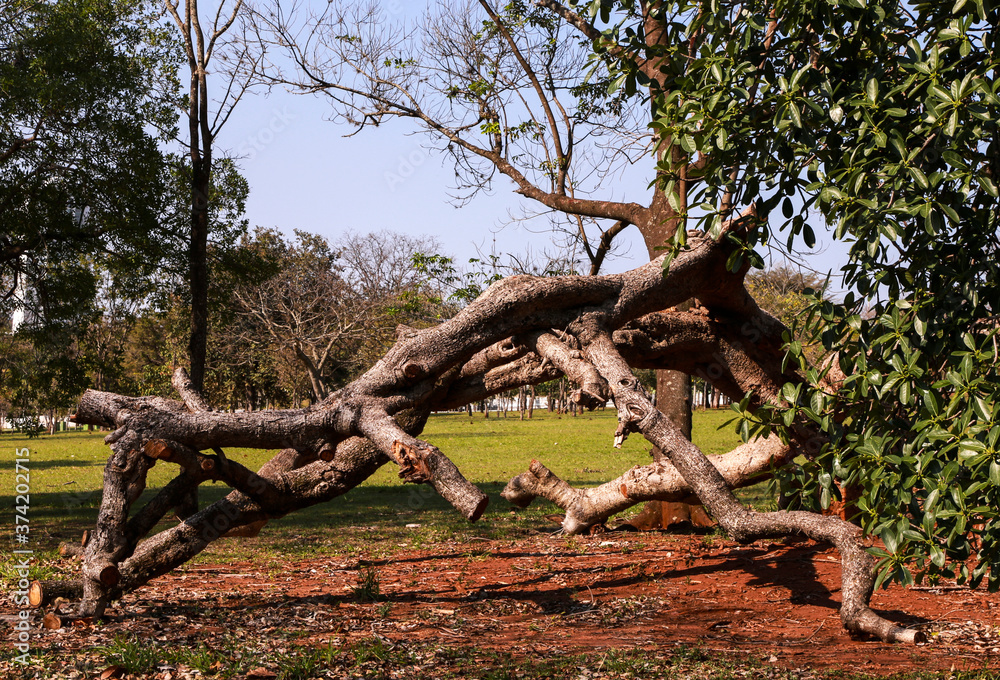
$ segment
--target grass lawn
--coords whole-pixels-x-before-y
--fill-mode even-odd
[[[442,449],[470,479],[491,496],[490,506],[480,522],[469,524],[426,485],[403,485],[389,464],[348,495],[275,521],[256,540],[222,541],[198,559],[211,560],[257,556],[278,560],[291,555],[390,551],[404,540],[411,546],[453,536],[456,531],[489,539],[530,530],[552,531],[557,527],[543,516],[558,511],[550,503],[538,501],[526,510],[515,510],[498,495],[509,479],[526,470],[534,457],[575,486],[592,486],[610,480],[633,466],[650,462],[648,442],[633,434],[619,451],[611,446],[616,413],[609,409],[572,417],[536,411],[532,420],[459,414],[432,415],[422,436]],[[3,522],[12,527],[15,483],[15,450],[29,450],[31,546],[41,552],[53,552],[62,540],[73,540],[95,523],[100,501],[102,472],[108,451],[102,440],[106,433],[64,432],[32,439],[10,435],[0,436],[0,500]],[[733,416],[729,410],[696,412],[693,438],[708,454],[722,453],[740,442],[726,422]],[[255,470],[275,452],[232,448],[226,455]],[[169,481],[177,470],[162,461],[150,472],[145,499]],[[228,487],[220,483],[202,485],[200,492],[203,504],[228,494]],[[416,530],[406,524],[421,524]]]

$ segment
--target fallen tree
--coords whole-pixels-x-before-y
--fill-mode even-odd
[[[184,401],[87,391],[80,400],[75,422],[112,427],[100,515],[84,549],[76,616],[101,616],[109,602],[184,563],[221,536],[253,531],[266,521],[346,493],[388,461],[395,462],[404,481],[429,484],[471,522],[480,518],[488,500],[438,448],[417,438],[431,410],[457,408],[505,390],[566,376],[578,386],[572,398],[585,407],[615,399],[619,424],[615,444],[635,431],[666,452],[670,461],[635,468],[613,482],[587,491],[572,489],[538,463],[509,484],[503,495],[520,506],[541,495],[565,509],[564,531],[579,534],[640,500],[698,497],[732,538],[741,542],[797,533],[834,544],[844,557],[842,621],[847,629],[892,641],[916,641],[921,634],[883,620],[867,606],[874,584],[874,559],[866,552],[862,531],[841,519],[808,512],[754,512],[743,507],[730,491],[815,445],[824,436],[804,421],[793,424],[788,444],[772,439],[752,441],[723,456],[708,458],[655,408],[632,373],[632,367],[668,368],[703,375],[750,410],[781,399],[782,385],[802,379],[783,364],[782,325],[757,306],[742,284],[746,269],[728,271],[732,241],[695,236],[664,273],[660,259],[619,276],[545,278],[517,276],[499,281],[451,320],[424,330],[401,328],[396,344],[364,375],[310,408],[246,413],[213,412],[179,370],[174,382]],[[234,491],[171,528],[147,538],[154,525],[204,481],[225,481]],[[281,448],[281,452],[255,473],[225,456],[225,447]],[[132,508],[145,487],[147,472],[156,464],[178,465],[178,475],[143,506]],[[755,215],[750,210],[726,228],[723,235],[755,227]],[[694,297],[700,302],[694,310],[678,311],[672,307]]]

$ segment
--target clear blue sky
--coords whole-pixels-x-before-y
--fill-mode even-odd
[[[498,251],[524,252],[529,245],[535,252],[549,245],[544,223],[539,222],[531,229],[520,223],[509,224],[509,214],[520,214],[521,198],[512,192],[513,184],[500,175],[490,195],[478,195],[471,203],[458,209],[449,201],[449,190],[453,187],[454,171],[447,157],[426,150],[428,140],[411,121],[401,120],[345,137],[352,129],[327,120],[331,111],[321,97],[296,95],[276,90],[268,96],[248,95],[223,129],[216,145],[235,154],[251,189],[247,212],[251,226],[276,227],[287,233],[297,228],[335,239],[347,230],[366,232],[386,229],[416,236],[434,236],[442,243],[442,252],[462,263],[477,255],[477,246],[488,253],[495,238]],[[616,198],[646,203],[649,165],[622,178],[613,189]],[[846,259],[843,244],[831,243],[817,223],[821,254],[809,258],[812,266],[820,271],[837,270]],[[645,261],[645,250],[635,228],[620,235],[630,243],[626,256],[607,263],[604,274],[630,269]]]

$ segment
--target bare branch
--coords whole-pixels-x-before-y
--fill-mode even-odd
[[[209,412],[213,410],[205,401],[200,391],[195,388],[186,370],[182,367],[178,367],[175,371],[172,377],[172,384],[179,394],[187,407],[193,412]]]

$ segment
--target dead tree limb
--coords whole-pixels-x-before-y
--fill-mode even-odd
[[[577,402],[592,406],[614,396],[620,419],[618,438],[635,430],[668,453],[671,465],[643,466],[598,489],[580,494],[538,465],[511,498],[522,503],[532,494],[551,498],[568,509],[566,530],[578,531],[644,498],[694,492],[738,541],[798,531],[839,546],[845,561],[844,625],[892,640],[914,640],[912,632],[894,628],[867,610],[872,565],[856,531],[808,513],[751,513],[734,501],[728,487],[781,462],[816,433],[804,422],[790,448],[762,441],[711,462],[676,430],[668,427],[643,394],[628,366],[663,368],[704,375],[736,400],[750,392],[750,408],[780,399],[781,384],[800,378],[783,370],[780,324],[758,308],[743,286],[743,272],[728,272],[729,241],[692,238],[664,276],[660,260],[623,274],[600,277],[512,277],[499,282],[453,318],[435,327],[403,332],[378,363],[358,379],[307,409],[245,413],[213,412],[178,378],[184,403],[155,397],[132,397],[89,391],[80,400],[76,421],[113,427],[101,511],[83,562],[83,598],[77,614],[98,616],[110,601],[185,562],[221,536],[257,529],[269,520],[346,493],[391,459],[405,481],[430,484],[471,521],[480,517],[487,499],[440,450],[418,437],[431,410],[463,405],[504,391],[566,375],[578,385]],[[234,491],[168,530],[145,537],[167,510],[206,479],[224,480]],[[144,507],[131,512],[149,468],[157,461],[179,465],[179,474]],[[222,450],[232,446],[281,449],[280,453],[255,473],[227,459]],[[674,307],[694,297],[701,301],[697,312],[679,312]],[[726,228],[744,228],[741,220]]]
[[[616,479],[593,488],[575,488],[557,476],[537,460],[533,460],[528,471],[511,480],[501,494],[508,501],[519,507],[526,507],[537,497],[546,498],[566,512],[562,530],[570,534],[583,533],[593,526],[603,523],[613,516],[639,503],[656,500],[675,502],[689,501],[695,493],[694,489],[670,463],[660,462],[634,467]],[[796,456],[793,449],[775,436],[760,440],[754,440],[722,455],[708,457],[722,475],[728,487],[735,489],[762,481],[770,469],[779,467]]]
[[[583,343],[586,356],[611,384],[619,416],[620,430],[641,432],[650,442],[659,447],[732,539],[741,543],[798,533],[816,540],[833,544],[841,554],[843,567],[841,620],[848,630],[873,635],[885,641],[915,643],[925,639],[921,632],[897,626],[874,613],[869,605],[874,586],[875,560],[865,549],[862,533],[859,528],[838,518],[799,511],[757,512],[747,509],[736,499],[722,474],[695,445],[686,438],[674,424],[654,407],[633,375],[629,366],[617,351],[609,334],[601,329],[596,320],[591,319],[587,329],[588,341]]]

